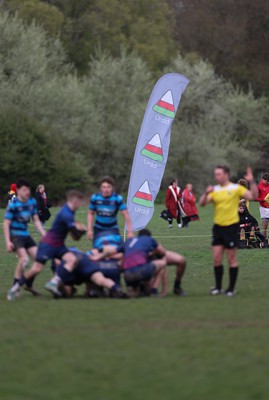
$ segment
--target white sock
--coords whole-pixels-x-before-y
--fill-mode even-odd
[[[58,275],[54,275],[52,279],[49,281],[52,283],[57,284],[57,285],[61,283],[61,279]]]

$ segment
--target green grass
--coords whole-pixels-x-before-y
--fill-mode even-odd
[[[14,255],[5,253],[2,235],[0,246],[1,251],[0,268],[0,400],[59,400],[80,400],[84,398],[95,400],[171,400],[186,399],[195,400],[212,399],[225,400],[268,399],[269,385],[268,374],[269,370],[268,271],[268,250],[243,250],[239,252],[240,272],[237,289],[239,294],[233,298],[211,297],[208,293],[213,281],[210,248],[210,238],[212,219],[212,207],[201,210],[201,221],[192,223],[189,229],[180,230],[175,226],[169,231],[165,222],[158,217],[161,207],[157,205],[155,216],[149,226],[164,246],[182,253],[187,257],[188,267],[183,286],[190,294],[185,298],[176,298],[171,295],[164,299],[110,300],[86,300],[82,298],[54,301],[43,290],[43,296],[37,299],[26,293],[12,304],[5,300],[6,292],[10,285],[16,260]],[[50,275],[48,267],[37,280],[36,286],[41,288]],[[79,220],[86,221],[86,208],[79,213]],[[89,246],[84,238],[80,245],[84,250]],[[169,270],[171,285],[174,275],[174,267]],[[252,211],[258,218],[257,205],[253,204]],[[228,276],[226,267],[225,281]]]

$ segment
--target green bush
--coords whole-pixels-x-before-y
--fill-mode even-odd
[[[0,146],[1,150],[0,165],[1,187],[0,186],[1,200],[2,205],[6,203],[6,193],[9,189],[9,185],[17,179],[22,176],[26,178],[31,182],[33,189],[40,183],[44,183],[52,200],[59,200],[64,196],[65,192],[68,187],[76,187],[83,188],[86,182],[86,174],[73,157],[71,157],[67,147],[63,145],[59,139],[51,135],[39,124],[15,109],[7,109],[1,111],[0,120]]]

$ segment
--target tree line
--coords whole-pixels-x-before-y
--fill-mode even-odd
[[[210,62],[204,61],[194,52],[187,53],[171,52],[165,63],[152,64],[140,53],[139,49],[121,45],[117,52],[109,51],[100,46],[93,52],[89,51],[87,68],[83,72],[72,59],[63,38],[42,26],[37,19],[27,20],[6,10],[0,13],[0,144],[1,148],[0,167],[0,195],[2,200],[10,183],[22,174],[31,179],[33,186],[44,182],[53,200],[61,200],[67,187],[90,188],[102,174],[111,174],[116,178],[119,190],[127,190],[133,154],[146,105],[157,76],[172,71],[184,74],[192,81],[184,95],[173,127],[169,158],[164,179],[164,186],[176,173],[183,182],[192,181],[199,192],[208,181],[213,165],[222,162],[229,162],[236,176],[240,176],[249,160],[255,167],[256,175],[269,168],[266,150],[268,143],[268,99],[263,95],[258,96],[250,87],[243,90],[219,75]],[[21,4],[33,4],[33,9],[39,3],[58,12],[60,3],[67,8],[66,12],[81,13],[83,8],[76,9],[79,4],[87,6],[96,2],[62,2],[58,1],[42,2],[35,0],[22,1]],[[6,7],[17,3],[10,0],[1,3]],[[145,1],[132,2],[142,7]],[[117,2],[103,1],[108,6]]]
[[[131,52],[135,51],[147,64],[156,77],[179,52],[184,55],[194,53],[213,64],[217,73],[247,91],[250,84],[256,95],[269,94],[269,72],[268,68],[269,56],[269,2],[265,0],[165,0],[47,0],[0,0],[1,9],[17,15],[29,24],[34,20],[39,24],[51,35],[55,36],[59,35],[66,50],[69,62],[74,64],[79,74],[83,75],[88,72],[90,56],[95,53],[97,49],[108,50],[113,57],[119,57],[123,47]]]

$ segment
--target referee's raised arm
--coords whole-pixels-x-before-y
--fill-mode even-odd
[[[211,184],[210,186],[208,186],[206,190],[202,195],[200,198],[199,203],[201,207],[205,206],[212,201],[211,197],[209,195],[212,191],[213,193],[214,188]]]
[[[251,167],[248,167],[246,171],[246,173],[244,177],[248,182],[249,184],[250,190],[247,190],[244,196],[245,199],[250,200],[256,200],[258,196],[258,189],[256,184],[254,180],[252,169]]]

